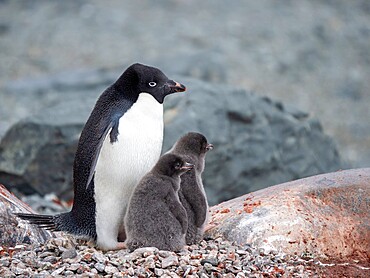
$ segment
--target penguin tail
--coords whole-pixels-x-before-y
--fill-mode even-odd
[[[52,231],[60,231],[56,222],[55,221],[55,216],[47,215],[32,214],[22,213],[14,213],[17,217],[30,223],[36,225],[41,228]]]
[[[13,213],[18,217],[23,220],[27,221],[28,223],[36,225],[41,228],[51,231],[61,231],[66,232],[85,239],[96,239],[95,221],[94,221],[89,218],[82,223],[82,225],[80,221],[76,223],[76,220],[70,212],[54,215],[26,214],[28,213]]]

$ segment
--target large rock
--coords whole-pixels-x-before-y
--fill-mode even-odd
[[[28,213],[34,213],[30,207],[18,199],[11,193],[2,185],[0,183],[0,246],[5,246],[9,247],[14,246],[21,244],[42,243],[51,238],[54,237],[53,233],[47,231],[39,228],[24,221],[20,221],[13,213],[15,212]]]
[[[226,86],[211,84],[192,79],[180,79],[187,85],[189,93],[169,97],[165,103],[166,111],[166,117],[164,149],[168,149],[179,136],[190,130],[202,132],[216,148],[207,156],[207,162],[204,174],[205,185],[209,200],[213,204],[278,183],[321,173],[337,170],[344,166],[331,139],[323,133],[320,123],[306,114],[291,107],[286,107],[282,104],[246,91]]]
[[[348,260],[346,261],[360,260],[368,263],[370,259],[370,168],[341,171],[307,178],[274,186],[227,201],[211,208],[212,213],[211,224],[215,226],[207,232],[207,236],[216,237],[221,236],[241,244],[247,243],[262,248],[267,252],[271,250],[278,250],[293,255],[303,255],[307,257],[323,258],[338,261]]]
[[[175,79],[185,83],[188,89],[187,93],[168,96],[165,103],[165,130],[164,151],[168,150],[177,139],[188,131],[200,131],[215,145],[215,149],[208,155],[204,180],[210,203],[214,204],[273,184],[339,169],[343,166],[332,140],[324,134],[318,121],[310,118],[306,114],[255,94],[230,87],[177,76]],[[27,82],[19,82],[7,87],[8,95],[22,103],[25,119],[11,128],[4,137],[0,145],[0,182],[26,193],[37,192],[44,194],[54,190],[60,197],[71,185],[72,161],[79,133],[100,93],[120,72],[111,73],[103,70],[97,70],[51,77],[49,81],[32,82],[27,90]],[[33,107],[39,107],[35,114]]]
[[[26,194],[37,193],[43,195],[50,192],[55,192],[61,197],[68,199],[73,197],[72,189],[72,166],[79,136],[83,126],[87,119],[98,97],[107,86],[114,81],[115,72],[100,69],[84,71],[72,71],[35,80],[21,80],[8,84],[2,94],[6,100],[0,104],[0,116],[6,120],[6,124],[12,124],[0,143],[0,181],[11,190],[15,192],[19,191]]]

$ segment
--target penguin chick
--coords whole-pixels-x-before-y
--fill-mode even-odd
[[[185,235],[188,223],[186,211],[179,200],[178,193],[180,186],[180,175],[192,169],[193,165],[187,162],[179,156],[171,154],[165,154],[159,160],[152,170],[147,174],[142,179],[135,189],[130,201],[124,223],[127,237],[125,244],[131,251],[138,248],[152,246],[162,250],[178,251],[182,249],[185,244]]]
[[[181,184],[179,192],[179,198],[187,212],[188,220],[188,227],[186,235],[186,244],[189,245],[196,244],[203,239],[204,229],[208,221],[208,203],[201,176],[205,166],[205,157],[207,152],[213,149],[213,145],[208,143],[206,137],[199,133],[191,132],[180,138],[169,152],[170,153],[182,156],[187,161],[194,164],[194,169],[181,176]]]
[[[81,133],[75,157],[73,168],[74,200],[72,211],[54,216],[23,214],[16,214],[21,218],[45,228],[52,230],[69,232],[80,237],[95,239],[100,249],[109,250],[123,248],[123,244],[118,242],[118,235],[120,231],[123,236],[122,241],[124,240],[123,220],[129,200],[134,188],[139,181],[155,164],[160,156],[163,139],[163,101],[166,96],[173,93],[185,91],[185,86],[169,79],[163,72],[156,68],[140,64],[134,64],[125,70],[115,83],[105,90],[99,98]]]

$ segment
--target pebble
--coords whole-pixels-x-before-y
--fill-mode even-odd
[[[112,274],[118,272],[118,269],[117,268],[113,266],[107,265],[104,270],[107,274]]]
[[[94,266],[96,270],[100,271],[98,272],[103,272],[105,269],[105,265],[101,263],[96,263]]]
[[[267,253],[260,249],[249,246],[245,247],[236,245],[219,238],[215,239],[204,240],[198,245],[186,246],[181,252],[172,252],[151,247],[140,248],[131,253],[127,250],[103,252],[67,236],[51,240],[44,245],[26,245],[22,248],[12,251],[11,255],[1,249],[2,255],[0,259],[0,277],[13,277],[17,276],[30,277],[59,277],[63,276],[76,277],[157,277],[230,277],[242,278],[247,277],[282,277],[281,272],[287,277],[308,277],[306,266],[309,262],[298,256],[288,256],[276,251]],[[280,273],[275,273],[277,268]]]
[[[61,267],[52,272],[51,275],[55,277],[56,276],[61,274],[66,268],[66,266],[62,266],[64,267]]]
[[[91,258],[95,261],[101,263],[105,263],[103,262],[107,261],[107,259],[105,255],[99,252],[94,252]]]
[[[76,257],[78,255],[76,249],[72,248],[74,249],[68,249],[63,252],[61,256],[61,257],[63,260],[68,259],[72,259]]]
[[[52,256],[48,256],[44,258],[43,257],[43,262],[48,262],[52,264],[55,264],[57,262],[57,258],[56,257],[51,255]]]
[[[170,266],[177,265],[178,265],[178,257],[174,255],[171,255],[167,257],[162,260],[162,268],[166,268]]]

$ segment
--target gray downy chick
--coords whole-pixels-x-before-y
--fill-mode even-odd
[[[208,203],[201,177],[205,167],[205,157],[207,152],[213,149],[213,145],[208,143],[206,137],[199,133],[190,132],[179,139],[168,153],[179,155],[184,158],[188,162],[194,164],[194,169],[185,173],[185,174],[181,176],[181,184],[179,194],[180,200],[187,212],[188,218],[188,229],[186,235],[186,244],[189,245],[196,244],[203,239],[204,229],[208,222]]]
[[[125,243],[128,249],[133,250],[142,247],[154,246],[162,250],[178,251],[182,249],[185,244],[185,235],[188,223],[186,211],[179,200],[178,193],[180,186],[180,175],[192,169],[193,165],[187,162],[179,156],[172,154],[165,154],[159,160],[152,170],[144,176],[135,189],[129,203],[124,223],[127,237]]]

